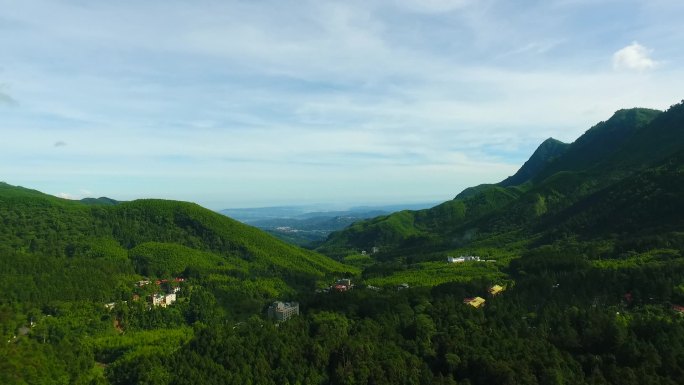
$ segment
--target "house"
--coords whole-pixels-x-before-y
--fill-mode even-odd
[[[488,291],[490,295],[495,296],[499,294],[505,290],[505,288],[497,284],[498,285],[494,285],[488,288]]]
[[[149,300],[152,306],[157,306],[166,307],[174,303],[177,299],[175,293],[161,294],[157,294],[150,295]]]
[[[165,296],[161,294],[154,294],[149,297],[150,303],[154,306],[158,306],[165,307],[167,306],[165,302]]]
[[[380,248],[375,246],[371,249],[372,254],[377,254],[380,250]]]
[[[296,302],[287,302],[275,301],[268,309],[268,317],[274,319],[278,321],[285,321],[296,315],[299,315],[299,304]]]
[[[165,300],[164,298],[165,303],[167,306],[175,302],[176,300],[176,294],[175,292],[173,293],[169,293],[165,295]]]
[[[480,297],[466,297],[468,298],[464,298],[463,303],[471,306],[475,308],[477,308],[481,307],[485,304],[486,300]]]
[[[408,283],[403,283],[397,286],[397,290],[409,289],[408,288],[410,287]]]
[[[473,261],[477,262],[481,261],[480,257],[478,256],[462,256],[456,257],[448,256],[446,260],[450,263],[456,263],[469,262]]]
[[[345,279],[338,279],[334,285],[330,287],[332,289],[339,292],[345,292],[352,289],[354,285],[352,284],[351,279],[347,278],[343,278]]]
[[[341,284],[337,284],[333,286],[333,289],[338,292],[345,292],[349,290],[349,286],[348,286]]]
[[[673,305],[672,308],[675,311],[681,315],[684,315],[684,306],[677,305]]]

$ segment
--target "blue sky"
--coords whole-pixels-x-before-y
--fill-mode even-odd
[[[310,203],[365,204],[448,200],[467,186],[500,180],[515,172],[541,141],[550,136],[569,142],[618,109],[637,106],[664,109],[684,98],[684,27],[684,1],[576,0],[519,1],[497,0],[191,1],[169,0],[130,1],[0,0],[0,180],[65,197],[106,196],[123,200],[152,197],[194,201],[212,209]]]

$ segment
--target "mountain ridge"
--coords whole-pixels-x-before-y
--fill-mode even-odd
[[[129,251],[139,245],[151,242],[173,244],[215,254],[223,258],[247,261],[252,274],[274,275],[279,271],[288,276],[314,280],[330,273],[348,271],[350,268],[319,254],[284,243],[262,231],[192,203],[157,199],[144,199],[112,204],[95,204],[58,198],[37,191],[14,186],[5,183],[0,186],[0,215],[4,221],[4,226],[0,227],[0,237],[3,241],[2,250],[40,255],[48,258],[87,257],[97,242],[107,241],[116,250]],[[173,270],[174,275],[182,272]]]
[[[520,185],[534,178],[547,164],[565,153],[571,145],[552,138],[548,138],[538,146],[532,155],[515,174],[498,183],[498,185],[505,187]]]
[[[575,205],[629,177],[667,161],[683,148],[681,128],[684,124],[684,104],[676,104],[665,112],[640,108],[618,110],[609,120],[596,124],[571,144],[565,145],[552,139],[545,140],[516,174],[496,184],[485,184],[465,189],[453,199],[431,209],[402,213],[404,227],[392,226],[393,216],[382,217],[359,223],[340,232],[332,233],[319,250],[332,256],[343,254],[348,250],[380,246],[390,255],[399,250],[403,250],[403,254],[439,252],[483,241],[488,238],[499,239],[499,234],[513,232],[518,234],[517,238],[540,237],[546,230],[540,224],[553,224],[561,221],[554,218]],[[462,207],[462,214],[458,220],[443,209],[447,207]],[[433,225],[427,225],[420,218],[431,217]],[[413,244],[413,249],[407,249],[407,242]]]

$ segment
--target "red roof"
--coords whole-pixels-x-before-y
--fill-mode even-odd
[[[672,308],[673,310],[684,313],[684,306],[677,305],[673,305]]]

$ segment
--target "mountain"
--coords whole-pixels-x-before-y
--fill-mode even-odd
[[[603,252],[612,251],[619,236],[641,238],[665,229],[669,231],[684,230],[684,222],[666,209],[680,207],[681,186],[673,182],[679,180],[684,148],[684,104],[677,104],[665,112],[639,108],[619,110],[609,119],[594,126],[569,146],[552,139],[545,140],[516,174],[496,184],[486,184],[466,189],[452,200],[427,210],[407,211],[360,222],[343,231],[332,233],[319,250],[332,256],[341,256],[351,251],[377,246],[383,248],[386,259],[401,255],[427,255],[467,247],[537,247],[545,242],[554,243],[560,238],[597,239],[600,234],[586,229],[600,230],[601,235],[612,234]]]
[[[293,287],[314,287],[317,280],[355,270],[323,255],[287,244],[257,229],[191,203],[151,199],[112,203],[109,199],[100,204],[62,199],[35,191],[2,183],[0,190],[0,265],[4,273],[0,288],[5,298],[21,298],[39,303],[54,300],[94,299],[111,301],[122,297],[121,287],[131,287],[132,282],[145,276],[160,278],[191,276],[225,294],[226,304],[253,298],[252,306],[261,307],[265,298],[274,298],[291,291]]]
[[[98,198],[84,198],[80,200],[81,203],[95,205],[115,205],[120,203],[120,202],[110,198],[105,197],[102,197]]]
[[[570,146],[570,145],[549,137],[535,151],[532,155],[514,175],[507,178],[498,185],[505,187],[520,185],[534,178],[546,167],[549,162],[565,153]]]

